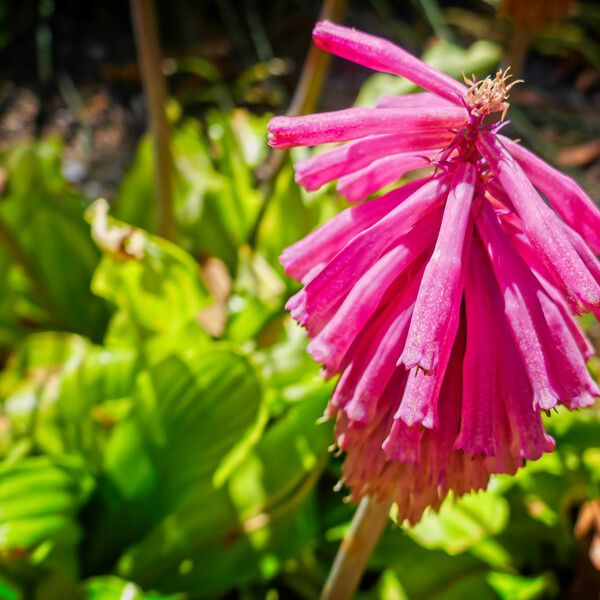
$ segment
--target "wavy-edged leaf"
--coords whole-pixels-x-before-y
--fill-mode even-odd
[[[111,218],[107,219],[104,206],[97,203],[89,213],[96,239],[104,251],[104,255],[93,277],[92,290],[98,295],[113,303],[139,331],[141,335],[177,330],[184,325],[195,321],[200,311],[209,301],[209,296],[200,278],[198,265],[190,255],[177,245],[158,237],[140,231]]]
[[[212,344],[208,347],[187,350],[179,354],[171,354],[151,366],[138,377],[131,410],[126,418],[113,429],[106,450],[100,503],[94,510],[103,513],[94,518],[91,554],[93,563],[101,560],[116,547],[132,542],[155,523],[186,502],[198,488],[215,491],[215,477],[222,483],[255,443],[265,422],[261,387],[254,369],[245,357],[220,344]],[[116,541],[104,533],[116,529],[123,533],[123,540]]]
[[[7,172],[7,192],[0,207],[0,219],[7,233],[1,237],[0,251],[5,257],[1,262],[6,269],[6,255],[20,274],[19,279],[8,277],[15,298],[10,308],[12,314],[4,313],[0,318],[27,329],[46,328],[60,328],[84,334],[97,341],[104,331],[108,317],[106,304],[91,294],[89,287],[92,275],[99,259],[99,253],[91,239],[82,214],[88,201],[77,194],[63,177],[61,167],[63,144],[57,139],[51,138],[17,146],[0,157],[0,162]]]
[[[42,544],[47,546],[47,551],[63,547],[73,548],[81,538],[82,532],[77,520],[77,513],[89,496],[94,485],[94,481],[79,460],[55,459],[42,456],[21,459],[14,462],[6,462],[0,466],[0,555],[6,559],[35,559],[35,549]]]
[[[323,410],[325,395],[321,390],[290,410],[288,414],[270,427],[252,451],[233,470],[225,487],[216,489],[200,479],[187,490],[181,489],[185,502],[162,520],[154,530],[122,556],[117,570],[121,575],[167,592],[190,590],[199,597],[212,597],[251,577],[273,577],[281,565],[281,561],[300,552],[317,533],[317,507],[311,492],[327,458],[327,447],[331,436],[330,428],[325,426],[315,427],[315,421]]]

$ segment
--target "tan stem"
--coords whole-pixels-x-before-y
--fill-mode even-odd
[[[176,228],[173,208],[172,161],[169,126],[165,110],[167,99],[166,83],[161,68],[161,55],[153,0],[131,0],[131,9],[140,66],[153,144],[158,212],[158,225],[160,235],[168,239],[174,239]]]
[[[342,541],[322,592],[321,600],[350,600],[358,588],[369,559],[379,540],[388,521],[391,501],[379,501],[366,496],[360,503],[355,513],[349,530]]]
[[[507,66],[511,66],[511,73],[514,78],[517,78],[522,72],[529,47],[530,39],[530,33],[525,27],[519,26],[515,26],[512,33],[512,37],[508,53],[506,59]]]
[[[287,113],[289,117],[309,113],[315,109],[331,59],[331,54],[321,50],[313,44],[310,48],[304,63],[300,78]],[[325,0],[318,20],[337,21],[341,19],[347,0]]]
[[[316,106],[331,59],[331,55],[311,45],[303,66],[299,81],[287,112],[287,116],[295,116],[312,112]],[[282,167],[288,150],[273,150],[267,159],[257,170],[257,177],[261,184],[263,202],[248,238],[249,245],[254,246],[257,238],[260,225],[268,207],[269,201],[272,194],[272,183]],[[339,21],[343,14],[347,0],[324,0],[318,20]]]

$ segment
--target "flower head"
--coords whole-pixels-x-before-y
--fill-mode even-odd
[[[269,141],[274,148],[344,142],[336,148],[296,164],[296,181],[311,191],[337,178],[339,192],[356,203],[415,169],[431,166],[430,174],[345,211],[283,252],[281,259],[287,273],[305,285],[286,305],[294,318],[306,328],[311,339],[308,349],[328,377],[341,375],[325,414],[336,419],[336,445],[347,453],[342,476],[354,500],[369,495],[396,499],[402,515],[414,523],[428,506],[437,507],[450,491],[459,494],[486,486],[491,473],[514,473],[526,459],[537,459],[555,444],[545,433],[539,413],[561,404],[571,409],[590,405],[600,392],[585,368],[592,349],[572,314],[600,310],[600,211],[575,182],[511,140],[498,134],[508,107],[509,71],[465,86],[428,66],[388,41],[323,21],[315,26],[314,41],[318,47],[373,69],[403,76],[428,91],[402,96],[381,96],[376,106],[301,117],[276,117],[269,124]]]

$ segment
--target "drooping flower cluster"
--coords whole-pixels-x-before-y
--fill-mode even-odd
[[[336,418],[336,444],[347,453],[342,475],[354,501],[366,495],[396,499],[402,516],[415,523],[428,505],[437,508],[451,489],[456,495],[485,487],[491,473],[514,473],[526,459],[535,460],[555,445],[545,431],[539,414],[561,404],[571,409],[590,405],[599,392],[585,365],[593,350],[572,314],[600,310],[600,212],[575,182],[499,132],[510,88],[506,73],[464,86],[385,40],[323,21],[314,28],[316,46],[370,68],[406,77],[427,92],[380,98],[375,108],[358,108],[300,117],[276,117],[269,123],[269,144],[278,148],[336,142],[347,143],[296,164],[297,182],[312,191],[337,178],[339,192],[352,202],[360,201],[411,171],[429,165],[431,174],[346,210],[284,252],[281,259],[287,273],[305,285],[286,305],[294,318],[306,328],[311,339],[308,349],[328,377],[341,374],[325,415]]]

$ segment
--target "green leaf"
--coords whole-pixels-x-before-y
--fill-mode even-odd
[[[5,370],[0,376],[0,394],[4,399],[3,410],[7,420],[7,426],[0,436],[0,455],[11,456],[28,454],[34,446],[37,451],[46,451],[53,454],[64,451],[64,441],[62,437],[62,430],[57,421],[57,395],[60,378],[64,364],[70,361],[78,361],[87,352],[90,345],[84,338],[71,334],[47,332],[30,336],[21,343],[10,357]]]
[[[102,404],[126,398],[132,393],[137,375],[140,369],[140,360],[138,352],[132,349],[105,349],[101,347],[90,347],[85,355],[70,361],[65,365],[61,376],[58,391],[58,400],[61,416],[67,424],[72,423],[81,425],[83,420],[88,417],[93,407],[98,407]]]
[[[57,139],[47,139],[15,147],[0,157],[0,163],[6,170],[7,190],[0,208],[0,220],[5,231],[0,238],[0,268],[8,296],[13,296],[12,302],[0,316],[0,323],[4,322],[8,331],[21,329],[25,323],[28,328],[59,328],[82,333],[98,341],[106,326],[108,312],[105,303],[92,295],[89,288],[91,277],[99,258],[99,253],[90,239],[83,215],[87,200],[75,192],[62,176],[61,169],[63,146]]]
[[[47,457],[29,457],[10,463],[6,462],[0,466],[0,555],[7,558],[36,559],[34,550],[42,544],[49,544],[48,549],[64,546],[73,548],[81,538],[81,530],[76,518],[77,512],[90,495],[94,482],[78,460],[53,460]],[[47,555],[43,552],[42,559]]]
[[[206,131],[197,121],[186,120],[176,126],[172,133],[172,149],[175,168],[174,196],[175,214],[183,247],[194,254],[216,256],[223,260],[231,270],[235,271],[238,246],[245,242],[252,227],[262,201],[261,195],[255,184],[254,170],[264,158],[266,150],[265,136],[267,117],[252,115],[241,108],[229,113],[211,111],[206,116]],[[144,138],[139,147],[134,164],[126,176],[116,201],[115,215],[122,220],[152,232],[156,232],[156,211],[151,146],[148,138]]]
[[[534,578],[530,578],[507,573],[493,572],[488,575],[488,582],[503,600],[534,600],[538,598],[543,598],[556,597],[558,592],[557,583],[552,574],[544,574]]]
[[[124,580],[115,576],[102,576],[88,579],[84,582],[83,591],[85,600],[176,600],[176,596],[166,596],[152,592],[144,592],[139,586],[132,582]]]
[[[91,288],[95,293],[116,305],[139,330],[141,334],[158,333],[175,330],[195,320],[199,312],[209,301],[208,293],[200,280],[198,266],[192,257],[176,245],[163,239],[144,233],[112,219],[106,220],[106,208],[102,205],[95,205],[89,215],[96,238],[104,251],[104,255],[94,275]]]
[[[381,600],[409,600],[397,576],[393,570],[388,569],[383,572],[378,583],[378,597]]]
[[[217,489],[198,473],[184,481],[177,475],[179,500],[172,498],[173,509],[154,530],[122,556],[118,570],[121,575],[167,592],[192,590],[201,597],[214,597],[240,582],[263,575],[272,577],[277,571],[281,560],[297,554],[316,533],[316,507],[311,492],[327,457],[327,448],[331,433],[328,427],[313,425],[323,409],[325,397],[322,390],[290,411],[284,418],[273,424],[253,449],[232,471],[226,486]],[[207,425],[197,437],[195,457],[202,456],[201,443],[210,444]],[[222,435],[227,435],[227,427],[219,429]],[[188,434],[184,429],[178,434],[182,437]]]
[[[99,489],[101,497],[100,514],[95,524],[92,554],[100,561],[105,553],[113,553],[115,541],[104,535],[106,531],[123,529],[124,543],[131,542],[158,521],[188,501],[199,490],[214,491],[213,477],[222,483],[256,442],[265,423],[261,388],[255,372],[246,358],[221,345],[212,344],[206,348],[187,348],[183,352],[166,356],[139,375],[131,409],[125,418],[112,429],[104,454],[104,476]]]
[[[426,550],[397,529],[391,529],[385,533],[370,562],[371,567],[377,569],[392,569],[408,598],[417,600],[424,598],[435,600],[464,600],[464,598],[475,598],[485,600],[498,600],[496,595],[486,580],[490,568],[479,559],[467,553],[451,556],[441,550]]]
[[[89,341],[79,335],[57,332],[45,332],[30,335],[18,344],[9,357],[3,370],[0,374],[0,396],[5,397],[39,386],[45,375],[56,373],[62,365],[70,360],[77,360],[84,355],[89,346]]]
[[[23,597],[21,592],[18,587],[12,582],[8,579],[0,575],[0,597],[4,600],[19,600]]]
[[[461,553],[470,548],[486,537],[502,531],[508,523],[509,511],[507,500],[490,492],[480,492],[463,496],[459,499],[449,498],[443,503],[438,513],[429,510],[417,525],[407,530],[409,536],[425,548],[440,548],[451,554]]]
[[[246,447],[257,438],[264,421],[261,417],[262,391],[253,369],[245,358],[223,347],[215,345],[209,349],[200,350],[187,357],[170,357],[153,367],[150,374],[155,415],[160,425],[165,443],[160,445],[156,460],[167,470],[169,465],[178,465],[176,470],[169,469],[168,476],[161,484],[164,494],[183,497],[182,491],[187,483],[213,476],[219,467],[227,472],[232,468],[232,457],[244,458],[239,449]],[[220,479],[225,476],[221,470]]]
[[[10,419],[10,433],[13,438],[12,443],[22,435],[24,439],[33,438],[38,449],[50,453],[76,452],[97,468],[102,461],[99,454],[113,427],[131,412],[131,395],[140,367],[139,357],[136,351],[120,349],[104,349],[94,346],[75,336],[46,333],[30,337],[18,353],[11,358],[12,368],[1,382],[10,393],[5,402],[6,412]],[[18,373],[27,373],[27,378],[12,389],[10,377],[18,377]]]

